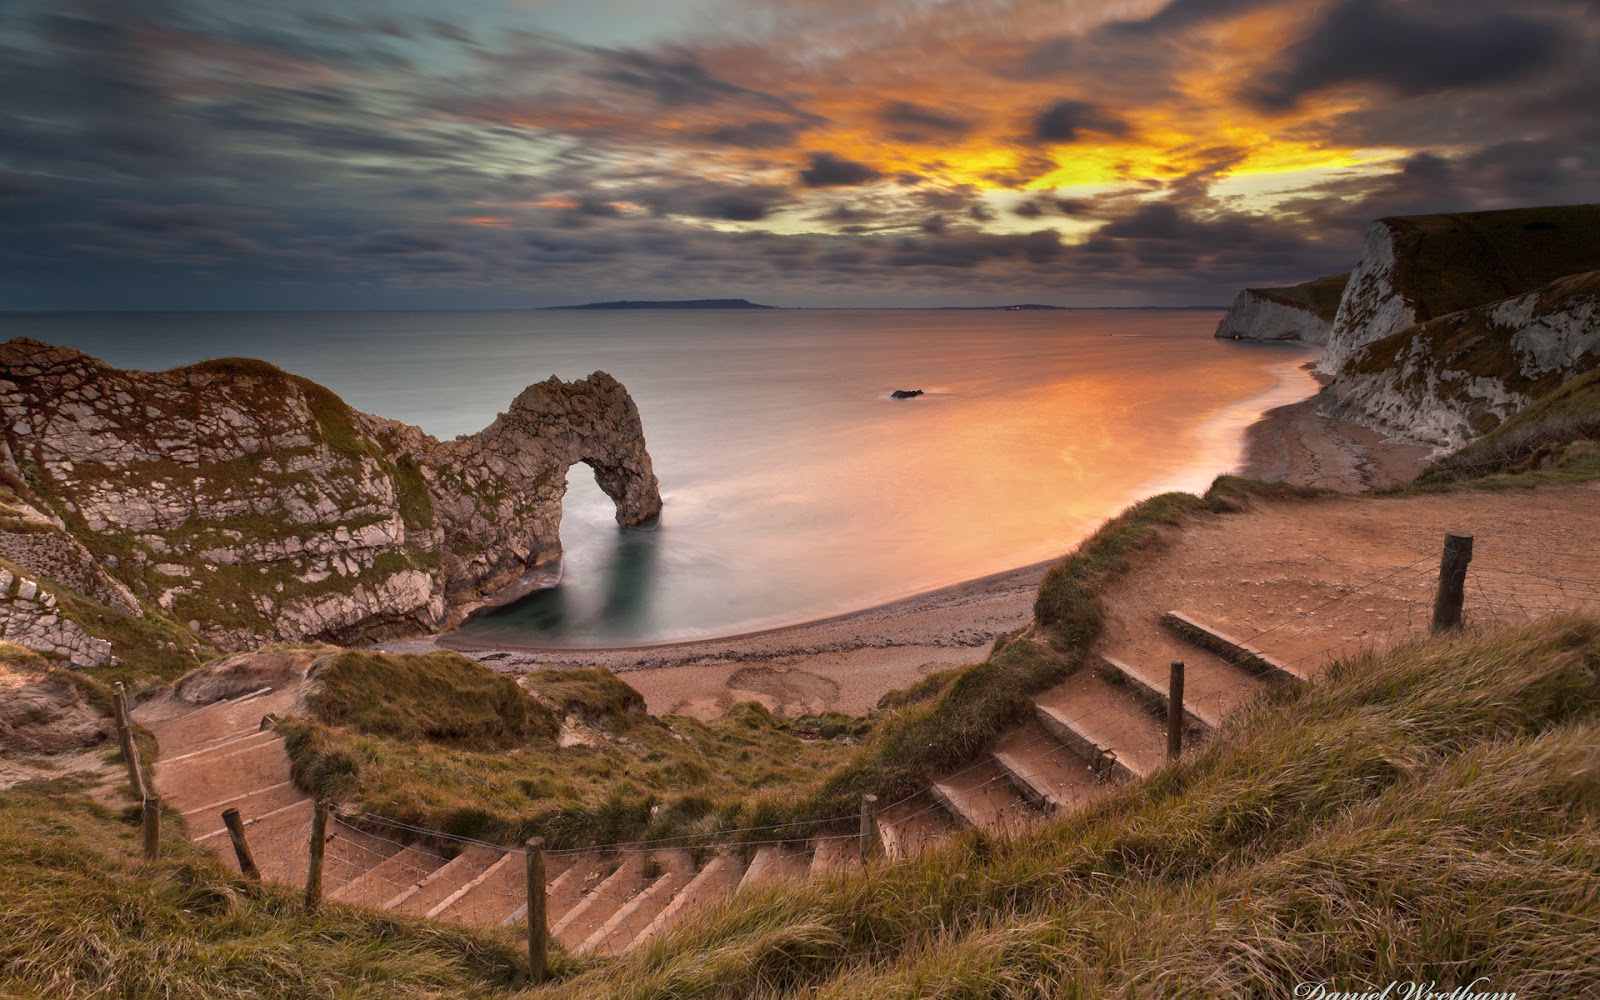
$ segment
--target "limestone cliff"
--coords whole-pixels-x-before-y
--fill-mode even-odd
[[[1346,272],[1297,285],[1279,288],[1247,288],[1240,292],[1219,324],[1215,336],[1220,339],[1255,341],[1295,341],[1326,345],[1342,292],[1351,276]]]
[[[1600,365],[1600,274],[1599,270],[1562,278],[1536,291],[1442,316],[1365,343],[1344,358],[1337,376],[1325,391],[1329,405],[1400,438],[1454,450],[1486,432],[1572,378]]]
[[[1337,374],[1352,355],[1367,345],[1434,318],[1537,291],[1559,278],[1600,268],[1600,204],[1391,218],[1376,221],[1368,231],[1362,256],[1343,293],[1320,368],[1327,374]]]
[[[0,346],[0,408],[7,422],[0,462],[11,516],[0,510],[0,556],[20,570],[129,615],[147,613],[177,620],[224,648],[242,648],[269,640],[357,641],[439,629],[559,551],[559,526],[567,469],[586,461],[616,505],[620,524],[638,524],[659,512],[660,500],[637,409],[623,386],[602,371],[570,384],[554,378],[529,387],[484,432],[442,442],[409,425],[357,412],[327,389],[261,362],[227,358],[158,373],[122,371],[75,351],[20,339]]]

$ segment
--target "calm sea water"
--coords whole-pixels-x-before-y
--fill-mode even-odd
[[[1168,489],[1198,490],[1239,461],[1243,430],[1261,411],[1311,394],[1305,349],[1215,341],[1215,312],[991,312],[798,310],[769,312],[470,312],[0,316],[0,336],[31,336],[84,350],[122,367],[158,369],[219,356],[257,356],[328,385],[358,408],[411,422],[442,438],[479,430],[525,386],[551,374],[573,379],[603,368],[622,380],[637,400],[666,504],[655,528],[622,530],[586,466],[572,469],[564,511],[559,585],[463,627],[481,638],[558,645],[632,644],[729,634],[855,609],[1060,555],[1108,516],[1142,496]],[[894,388],[925,388],[927,396],[900,402],[887,397]]]

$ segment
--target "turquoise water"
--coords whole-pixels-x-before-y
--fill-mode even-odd
[[[547,591],[463,626],[481,639],[567,645],[634,644],[732,634],[856,609],[1060,555],[1106,517],[1142,496],[1166,489],[1199,489],[1238,463],[1243,430],[1261,411],[1311,394],[1306,349],[1216,341],[1216,312],[1002,312],[785,310],[773,312],[473,312],[0,315],[0,336],[31,336],[87,351],[120,366],[155,369],[221,356],[257,356],[324,383],[361,409],[413,423],[442,438],[479,430],[525,386],[553,374],[572,379],[603,368],[622,380],[638,402],[666,504],[659,526],[623,531],[585,466],[571,470],[562,528],[564,554]],[[927,390],[920,399],[890,400],[896,388]]]

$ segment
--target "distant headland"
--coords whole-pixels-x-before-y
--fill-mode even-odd
[[[755,303],[743,298],[726,299],[662,300],[624,300],[588,303],[578,305],[547,307],[553,309],[586,310],[630,310],[653,309],[722,310],[765,310],[779,307]]]

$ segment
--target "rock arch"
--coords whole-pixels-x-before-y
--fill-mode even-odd
[[[643,524],[660,514],[662,502],[637,407],[625,388],[609,374],[599,370],[585,379],[566,382],[554,377],[527,387],[495,421],[477,434],[441,443],[427,461],[441,480],[457,480],[458,487],[444,491],[463,502],[446,503],[442,523],[446,538],[447,595],[456,603],[469,604],[510,587],[514,594],[518,577],[560,555],[559,529],[568,470],[581,462],[592,467],[599,487],[615,502],[617,523],[626,526]]]

